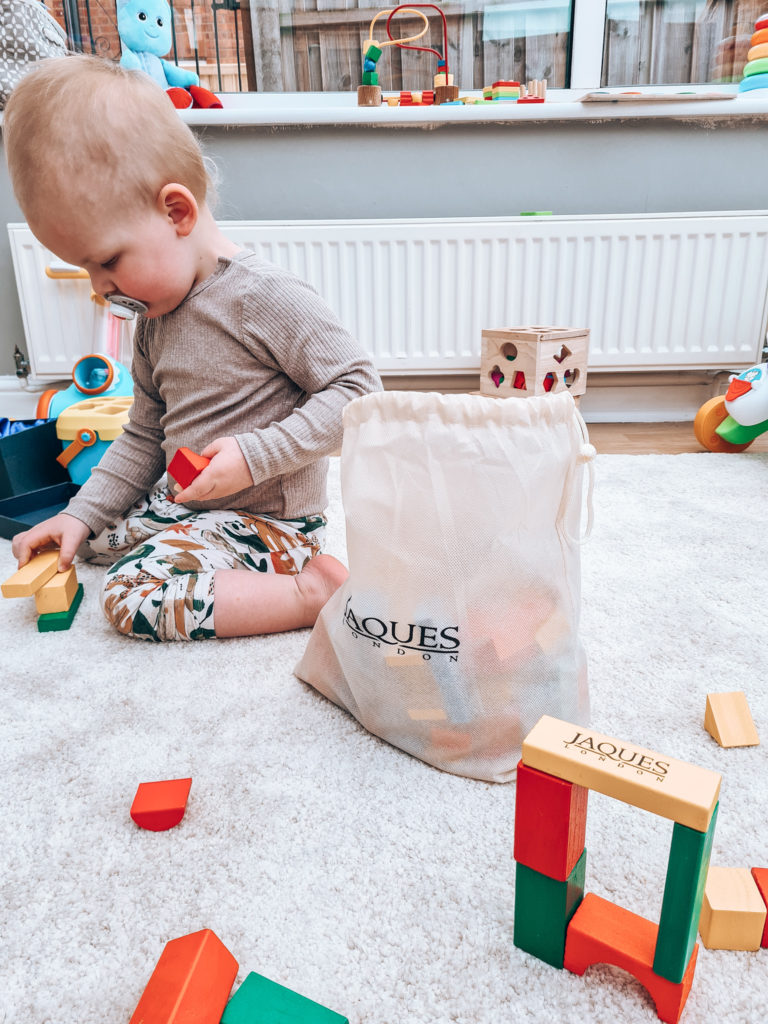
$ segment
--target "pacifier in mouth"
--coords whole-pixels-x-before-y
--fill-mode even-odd
[[[110,313],[116,317],[125,320],[130,320],[134,318],[137,313],[142,314],[146,314],[148,307],[140,301],[117,293],[113,293],[104,297],[110,304]]]

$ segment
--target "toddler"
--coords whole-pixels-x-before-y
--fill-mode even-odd
[[[110,563],[101,597],[105,614],[122,634],[154,640],[241,636],[312,626],[324,603],[347,576],[345,566],[322,551],[328,455],[340,445],[342,409],[352,399],[382,387],[369,358],[309,285],[225,238],[206,202],[209,183],[199,145],[164,93],[149,77],[95,57],[77,55],[41,61],[14,89],[5,112],[3,133],[13,189],[33,234],[59,258],[87,269],[96,294],[125,296],[147,307],[137,320],[132,367],[134,398],[128,423],[65,511],[13,538],[13,552],[22,566],[36,549],[57,544],[61,571],[69,567],[76,553]],[[212,460],[194,482],[173,497],[163,475],[175,452],[184,445]]]

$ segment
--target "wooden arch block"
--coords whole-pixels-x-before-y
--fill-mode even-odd
[[[571,920],[566,939],[564,967],[581,976],[590,965],[601,963],[616,966],[631,973],[646,989],[654,1000],[659,1018],[667,1024],[677,1024],[691,988],[699,946],[695,945],[681,983],[674,983],[656,974],[652,968],[658,929],[652,922],[593,894],[588,892]]]
[[[185,811],[192,778],[140,783],[137,790],[130,812],[132,820],[142,828],[153,831],[169,830],[182,820]]]

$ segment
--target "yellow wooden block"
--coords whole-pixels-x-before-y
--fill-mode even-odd
[[[700,935],[705,946],[709,949],[742,950],[757,951],[760,947],[766,916],[766,906],[749,869],[711,866],[707,876],[699,925]]]
[[[543,716],[523,741],[522,760],[524,764],[646,810],[702,832],[707,830],[719,795],[721,776],[717,773],[549,716]]]
[[[38,614],[46,614],[58,612],[66,612],[70,607],[77,591],[78,582],[74,565],[69,570],[56,574],[35,593],[35,601]]]
[[[0,590],[5,598],[25,597],[31,596],[53,576],[58,572],[58,565],[59,551],[55,549],[42,552],[32,557],[28,563],[18,570],[1,585]]]
[[[754,724],[746,697],[743,691],[707,694],[704,724],[705,728],[721,747],[734,747],[758,745],[760,741]]]

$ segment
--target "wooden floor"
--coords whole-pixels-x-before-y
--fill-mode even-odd
[[[694,435],[692,422],[674,422],[670,423],[587,423],[591,442],[600,454],[657,454],[704,453],[704,450],[698,443]],[[746,451],[752,452],[768,452],[768,432],[756,439]]]

